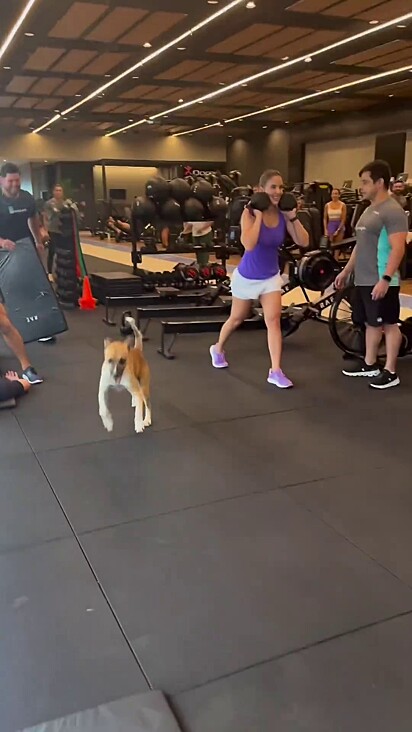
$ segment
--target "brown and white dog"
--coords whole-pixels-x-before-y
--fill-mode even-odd
[[[133,331],[132,340],[116,341],[105,339],[105,355],[101,373],[98,398],[99,404],[99,413],[104,426],[110,433],[113,429],[113,418],[109,408],[108,398],[110,389],[120,390],[125,389],[129,391],[132,397],[132,406],[135,410],[135,432],[140,433],[151,424],[150,385],[150,370],[143,354],[143,342],[142,335],[138,329],[133,318],[129,317],[125,319]]]

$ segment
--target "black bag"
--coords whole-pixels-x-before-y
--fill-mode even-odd
[[[31,240],[27,238],[16,243],[16,248],[12,251],[0,250],[0,300],[5,305],[9,318],[20,333],[25,343],[28,343],[65,332],[68,328],[66,320],[59,306],[53,289],[48,280],[46,273],[35,248]]]

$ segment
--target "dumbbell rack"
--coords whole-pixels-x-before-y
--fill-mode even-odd
[[[131,255],[133,275],[138,276],[139,274],[139,267],[142,263],[144,253],[152,256],[172,254],[196,254],[197,251],[201,252],[205,251],[205,249],[201,246],[194,245],[186,249],[182,248],[177,249],[174,251],[173,247],[170,247],[166,250],[161,250],[154,252],[145,252],[144,247],[140,250],[137,249],[137,242],[132,239],[132,250]],[[231,256],[240,254],[238,247],[223,244],[214,244],[206,249],[209,253],[214,254],[216,260],[220,262],[225,269],[228,261]]]

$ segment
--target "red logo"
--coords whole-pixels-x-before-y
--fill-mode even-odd
[[[184,168],[184,176],[187,177],[191,175],[192,173],[193,168],[189,165],[185,165]]]

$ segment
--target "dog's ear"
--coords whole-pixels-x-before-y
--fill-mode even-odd
[[[133,349],[135,345],[135,339],[134,335],[131,335],[126,337],[125,342],[129,351]]]
[[[104,349],[106,349],[113,341],[113,339],[109,338],[105,338],[104,341]]]

